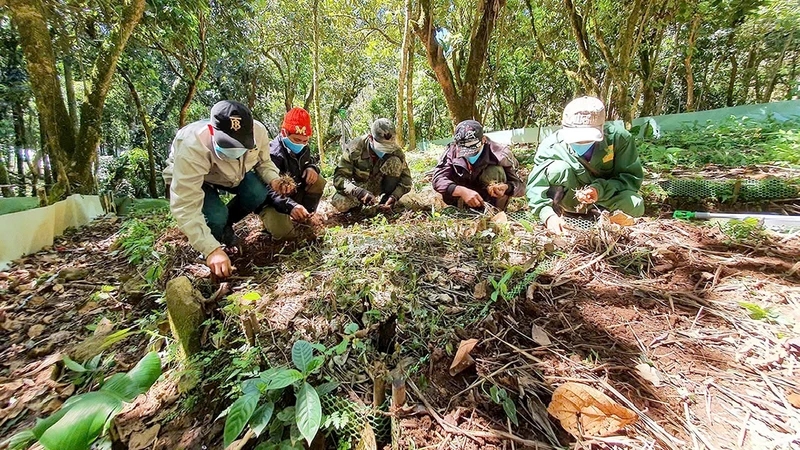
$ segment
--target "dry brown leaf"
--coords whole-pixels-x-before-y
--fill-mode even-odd
[[[28,330],[27,334],[29,338],[33,339],[39,336],[44,332],[45,328],[45,326],[41,324],[37,324],[32,326],[28,329]]]
[[[616,211],[608,217],[611,223],[626,227],[634,225],[634,219],[630,216],[621,211]]]
[[[661,381],[657,370],[653,367],[645,363],[641,363],[635,366],[637,372],[641,377],[650,382],[656,387],[661,387]]]
[[[488,282],[485,280],[475,285],[474,292],[474,299],[479,300],[485,299],[488,295]]]
[[[796,408],[800,408],[800,394],[796,393],[792,393],[787,395],[787,399],[792,406]]]
[[[541,327],[537,325],[533,324],[532,327],[532,337],[535,342],[541,346],[548,346],[552,343],[546,331]]]
[[[575,436],[608,436],[620,429],[635,422],[638,418],[637,414],[616,402],[600,391],[584,384],[573,382],[569,382],[560,386],[554,391],[552,399],[547,409],[549,413],[559,420],[564,429]]]
[[[460,344],[457,352],[450,367],[449,372],[451,376],[454,376],[471,366],[475,363],[473,359],[470,355],[470,353],[474,348],[478,342],[477,338],[476,339],[462,340]]]
[[[505,212],[501,211],[495,215],[491,218],[491,222],[497,224],[504,224],[508,223],[508,218]]]
[[[94,333],[94,336],[104,336],[109,334],[113,331],[114,325],[108,318],[104,317],[97,323]]]
[[[131,450],[142,450],[150,447],[157,437],[160,430],[160,425],[157,424],[142,432],[137,432],[132,434],[129,442],[128,449]]]

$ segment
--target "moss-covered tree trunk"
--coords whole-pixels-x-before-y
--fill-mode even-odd
[[[145,0],[131,0],[120,14],[119,23],[109,30],[108,38],[101,44],[92,72],[91,89],[80,109],[80,122],[77,134],[73,128],[67,107],[62,94],[55,57],[42,0],[6,0],[12,19],[18,30],[31,86],[41,118],[42,130],[45,134],[51,158],[56,159],[60,168],[58,186],[53,195],[57,196],[74,191],[80,193],[91,193],[95,191],[92,163],[96,160],[96,151],[101,138],[100,130],[104,101],[111,87],[118,60],[134,28],[141,18],[146,4]]]
[[[0,158],[0,187],[0,193],[2,193],[3,197],[9,197],[13,196],[13,191],[10,185],[10,181],[9,174],[4,161],[3,158]]]

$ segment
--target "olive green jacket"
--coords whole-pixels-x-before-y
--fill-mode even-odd
[[[547,193],[550,186],[547,173],[548,168],[554,161],[563,161],[573,170],[579,185],[565,187],[569,189],[579,189],[587,185],[595,188],[598,193],[598,202],[606,201],[622,191],[639,191],[643,181],[643,169],[639,158],[634,139],[621,122],[607,122],[604,126],[604,140],[595,144],[592,156],[588,164],[597,173],[594,174],[583,165],[575,152],[560,136],[560,131],[550,135],[539,145],[534,160],[534,167],[528,177],[527,196],[531,210],[543,223],[554,214],[552,199],[548,198]]]
[[[349,195],[350,191],[349,186],[354,185],[364,187],[368,181],[383,178],[384,174],[381,170],[382,166],[392,157],[398,157],[403,165],[399,184],[391,195],[398,200],[412,189],[412,180],[403,150],[398,150],[389,155],[387,154],[383,159],[379,158],[369,149],[368,136],[366,135],[354,139],[346,145],[334,172],[334,185],[338,193]]]

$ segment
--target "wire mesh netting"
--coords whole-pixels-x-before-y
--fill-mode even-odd
[[[325,395],[320,398],[324,414],[329,415],[335,415],[336,419],[333,433],[338,442],[358,442],[366,425],[369,424],[375,434],[376,442],[389,442],[391,432],[390,417],[372,408],[340,396],[332,395]],[[388,410],[388,401],[380,408],[381,412]]]
[[[659,187],[670,197],[702,199],[715,199],[721,201],[741,201],[745,202],[767,200],[777,200],[797,198],[800,194],[800,189],[797,183],[780,179],[750,180],[706,180],[684,179],[671,179],[658,182]]]

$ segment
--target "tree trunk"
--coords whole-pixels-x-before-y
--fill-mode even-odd
[[[68,56],[63,60],[65,89],[67,97],[67,102],[70,120],[72,124],[72,128],[77,132],[78,128],[78,121],[77,104],[74,87],[74,80],[72,66],[72,58]]]
[[[726,106],[730,107],[734,105],[734,94],[735,82],[738,70],[738,61],[736,57],[735,53],[731,53],[729,58],[731,63],[731,72],[726,94]]]
[[[146,4],[146,0],[132,0],[121,14],[118,26],[109,30],[108,36],[98,52],[92,71],[94,75],[80,113],[80,126],[77,139],[70,123],[68,111],[61,92],[55,56],[41,0],[6,0],[14,22],[20,34],[22,48],[26,58],[28,74],[52,157],[58,160],[60,188],[53,194],[58,196],[71,190],[69,183],[78,193],[92,193],[95,187],[91,164],[96,160],[96,152],[101,136],[100,131],[104,101],[111,87],[118,60],[134,28],[141,18]]]
[[[2,196],[7,198],[13,196],[13,191],[8,171],[5,162],[1,156],[0,158],[0,193],[2,193]]]
[[[770,101],[773,92],[778,80],[781,67],[782,67],[788,49],[794,38],[794,30],[789,35],[788,39],[786,39],[780,56],[773,69],[763,97],[761,98],[762,103],[766,103]]]
[[[120,74],[126,82],[135,105],[145,133],[145,145],[148,156],[148,169],[149,173],[148,188],[151,198],[158,198],[156,178],[154,152],[152,138],[152,132],[149,118],[147,112],[143,106],[134,84],[126,71],[120,68]]]
[[[414,30],[426,50],[428,62],[443,93],[453,124],[476,117],[476,101],[483,68],[488,52],[488,46],[495,25],[501,10],[506,6],[506,0],[479,0],[476,14],[477,22],[472,24],[468,57],[465,66],[465,73],[463,78],[458,70],[454,77],[444,53],[436,38],[436,30],[434,26],[433,7],[430,0],[420,0],[421,18],[413,24]]]
[[[688,39],[686,56],[684,60],[685,74],[687,94],[686,111],[690,112],[695,110],[694,81],[691,61],[695,50],[695,44],[700,23],[700,15],[698,14],[693,19]]]
[[[747,99],[749,91],[750,83],[753,74],[756,57],[756,49],[753,47],[749,50],[747,61],[743,71],[742,88],[743,86],[742,93],[740,103],[747,103]]]
[[[320,164],[321,168],[325,164],[323,143],[322,138],[322,131],[320,128],[320,123],[319,76],[319,43],[320,39],[319,34],[319,0],[313,0],[313,44],[314,48],[313,55],[313,87],[315,132],[317,136],[317,144],[319,155]]]
[[[25,197],[25,164],[27,161],[27,137],[25,127],[23,104],[19,101],[14,101],[12,105],[12,113],[14,133],[14,145],[17,159],[16,164],[17,168],[18,180],[17,192],[19,197]]]
[[[413,84],[414,80],[413,76],[414,70],[415,37],[412,36],[408,54],[408,62],[406,81],[407,88],[406,95],[406,106],[408,130],[408,150],[416,150],[416,137],[413,106]],[[406,4],[410,4],[410,0],[408,0]]]
[[[703,82],[703,86],[698,97],[696,105],[697,110],[703,110],[704,105],[703,102],[705,95],[709,90],[709,86],[712,85],[720,66],[723,61],[723,58],[718,58],[710,74],[706,70],[704,73]]]
[[[198,30],[201,53],[200,61],[194,74],[189,74],[190,78],[186,96],[179,112],[179,128],[183,128],[186,124],[186,119],[187,113],[197,89],[197,85],[204,73],[207,65],[206,36],[206,31],[205,20],[202,11],[198,14]]]
[[[401,61],[398,79],[398,87],[396,99],[396,127],[398,144],[403,146],[404,142],[403,123],[404,125],[404,95],[406,88],[406,81],[408,66],[408,59],[409,47],[411,40],[411,0],[405,0],[405,15],[403,39],[401,49]]]
[[[654,113],[655,117],[663,113],[671,83],[677,55],[673,55],[670,60],[665,77],[665,80],[662,89],[661,95]],[[675,32],[675,47],[678,48],[681,28],[681,24],[679,23]]]
[[[792,100],[793,96],[793,84],[797,81],[795,80],[797,64],[798,50],[800,50],[800,44],[796,44],[793,52],[792,63],[790,71],[789,76],[786,82],[787,91],[785,100]]]

